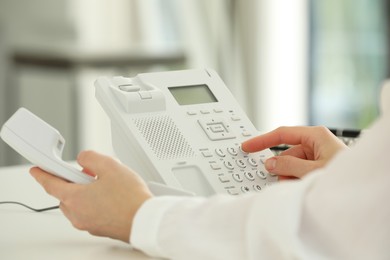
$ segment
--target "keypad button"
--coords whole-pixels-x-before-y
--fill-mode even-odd
[[[233,174],[232,175],[233,179],[238,182],[243,182],[243,178],[239,173],[235,173]]]
[[[233,164],[229,161],[224,161],[224,163],[225,167],[229,169],[229,170],[233,170],[234,168]]]
[[[245,172],[244,174],[247,179],[251,181],[254,181],[255,179],[254,175],[250,172]]]
[[[226,154],[225,153],[222,149],[218,148],[216,149],[215,150],[216,154],[221,157],[225,157]]]
[[[265,172],[261,170],[257,170],[256,173],[260,178],[265,179],[266,179],[266,173]]]
[[[242,186],[241,189],[242,192],[245,193],[250,192],[250,188],[246,186]]]
[[[243,161],[245,160],[240,159],[236,160],[237,167],[238,166],[241,168],[245,168],[246,166],[245,162]]]
[[[238,155],[237,149],[233,147],[229,147],[228,149],[227,147],[227,150],[231,155],[236,156]]]
[[[253,189],[258,192],[261,191],[262,188],[261,187],[259,184],[255,184],[254,186],[253,184]]]
[[[252,158],[248,158],[248,162],[251,166],[256,167],[258,166],[258,164],[256,160],[257,159]]]

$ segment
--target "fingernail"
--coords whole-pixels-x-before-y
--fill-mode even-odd
[[[265,166],[268,171],[269,171],[273,170],[276,166],[276,158],[271,158],[267,160],[266,159]]]

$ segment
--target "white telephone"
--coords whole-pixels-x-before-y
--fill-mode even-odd
[[[259,191],[271,183],[276,181],[278,177],[270,175],[265,169],[262,162],[274,154],[268,149],[260,152],[248,154],[240,150],[241,142],[256,135],[258,132],[215,71],[208,70],[187,70],[139,74],[135,78],[117,77],[108,78],[104,77],[98,78],[95,83],[97,99],[111,120],[112,138],[114,150],[121,161],[138,172],[146,181],[161,183],[173,188],[190,191],[198,195],[208,196],[217,193],[226,193],[234,195],[254,191]]]

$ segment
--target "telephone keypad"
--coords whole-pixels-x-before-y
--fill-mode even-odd
[[[209,162],[212,173],[216,173],[216,177],[228,194],[236,195],[249,192],[258,192],[266,187],[266,182],[273,176],[265,169],[264,164],[265,159],[264,155],[251,154],[242,151],[241,147],[237,145],[238,146],[210,149],[206,148],[201,150],[204,157]]]

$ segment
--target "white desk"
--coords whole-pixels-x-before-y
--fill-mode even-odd
[[[17,259],[68,259],[135,259],[139,260],[152,259],[137,251],[131,249],[128,244],[118,241],[105,238],[95,237],[86,232],[76,230],[62,214],[60,210],[37,213],[18,205],[4,204],[0,206],[0,259],[6,259],[10,260]],[[16,166],[12,167],[0,168],[0,201],[5,201],[9,200],[21,202],[36,208],[42,208],[57,205],[58,203],[54,198],[46,194],[39,184],[38,185],[28,172],[29,166]]]

